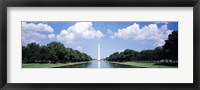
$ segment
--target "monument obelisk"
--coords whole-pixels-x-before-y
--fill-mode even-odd
[[[98,68],[100,68],[100,43],[98,43]]]
[[[100,43],[98,43],[98,60],[100,60]]]

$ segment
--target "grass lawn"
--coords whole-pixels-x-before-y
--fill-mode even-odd
[[[84,63],[89,63],[87,62],[74,62],[72,63],[68,63],[64,64],[62,63],[50,64],[52,63],[44,64],[35,63],[27,64],[22,64],[22,68],[50,68],[64,66],[72,65]],[[90,61],[89,60],[89,62],[90,62]]]
[[[141,67],[152,68],[178,68],[178,66],[173,66],[161,65],[157,65],[154,63],[145,63],[130,61],[132,62],[112,62],[110,63],[115,63],[119,64],[128,65]]]

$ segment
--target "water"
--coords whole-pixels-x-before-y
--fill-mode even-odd
[[[113,63],[111,63],[107,61],[102,60],[98,61],[99,60],[94,60],[88,63],[85,63],[73,65],[58,67],[56,68],[142,68],[140,67],[132,66],[119,64]],[[98,63],[100,63],[100,67],[98,67]]]
[[[140,67],[135,66],[125,65],[113,63],[108,62],[110,61],[106,61],[102,60],[101,62],[100,60],[100,68],[142,68]]]

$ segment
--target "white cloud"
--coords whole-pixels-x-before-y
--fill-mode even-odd
[[[80,46],[78,46],[77,45],[76,50],[82,51],[84,49]]]
[[[60,41],[67,42],[67,43],[72,42],[76,40],[85,40],[98,38],[99,39],[104,36],[102,32],[99,31],[101,30],[95,30],[92,25],[94,25],[90,22],[79,22],[75,24],[76,25],[70,26],[70,27],[66,29],[61,31],[59,35],[57,35],[57,39]]]
[[[38,43],[46,38],[46,35],[35,32],[31,31],[25,31],[27,32],[22,31],[22,44],[25,45],[32,42],[37,42]]]
[[[140,25],[135,23],[132,25],[122,29],[118,29],[118,31],[113,33],[115,34],[110,37],[113,38],[119,38],[128,39],[130,38],[136,40],[153,40],[157,42],[153,45],[156,46],[160,46],[164,45],[165,41],[168,37],[168,36],[172,31],[173,30],[168,30],[167,28],[167,24],[162,25],[159,29],[157,25],[158,24],[150,24],[147,26],[145,26],[141,28],[138,26]]]
[[[22,22],[22,30],[27,31],[27,30],[30,31],[45,32],[53,32],[54,31],[52,27],[47,24],[41,23],[36,24],[34,23],[30,23]]]
[[[107,30],[108,34],[113,34],[113,32],[109,29]]]
[[[120,49],[119,52],[122,52],[126,49]]]
[[[47,36],[43,33],[52,33],[54,31],[52,27],[46,24],[40,23],[37,24],[33,23],[29,23],[23,22],[22,25],[22,44],[25,45],[29,43],[34,42],[38,43],[47,38]]]
[[[48,38],[51,39],[55,38],[55,34],[50,34],[49,33]]]

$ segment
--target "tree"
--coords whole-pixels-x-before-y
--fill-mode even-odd
[[[119,54],[115,56],[115,61],[123,62],[128,60],[127,59],[124,53],[125,52],[123,52],[119,53]]]
[[[126,61],[132,61],[136,59],[137,53],[136,51],[128,49],[127,49],[122,53],[125,55]]]
[[[178,31],[173,31],[172,33],[168,35],[168,39],[166,41],[165,39],[165,44],[161,47],[156,47],[155,49],[151,50],[143,50],[139,52],[129,49],[127,49],[123,52],[116,52],[112,54],[108,57],[104,58],[107,60],[112,61],[137,61],[152,62],[156,62],[154,61],[159,62],[161,60],[170,60],[177,61],[178,59]]]
[[[22,61],[23,63],[27,63],[28,61],[28,56],[27,58],[28,54],[27,56],[28,52],[27,54],[27,48],[24,46],[22,46]]]
[[[70,62],[70,56],[69,55],[65,55],[64,58],[64,63],[69,62]]]
[[[178,59],[178,31],[174,31],[168,36],[168,40],[165,40],[165,45],[163,46],[165,57],[166,59],[170,59],[174,61],[177,61]]]
[[[27,45],[27,52],[26,50],[27,55],[28,56],[26,56],[29,63],[36,62],[38,62],[36,61],[40,59],[40,55],[39,51],[40,47],[38,43],[37,45],[34,41],[34,43],[31,43]]]
[[[77,50],[73,50],[72,48],[66,48],[63,43],[52,41],[54,42],[51,42],[46,45],[40,46],[40,45],[35,43],[35,42],[27,44],[27,46],[22,46],[22,63],[59,63],[57,62],[62,63],[73,62],[88,61],[93,59],[88,55]]]
[[[65,51],[65,47],[64,44],[63,44],[59,42],[54,42],[56,41],[52,42],[48,44],[47,45],[48,49],[51,51],[51,55],[54,55],[50,58],[55,59],[52,61],[57,62],[64,62]]]
[[[48,52],[48,50],[46,46],[41,46],[40,49],[40,60],[46,60],[42,62],[48,62],[49,56],[50,56]]]
[[[162,47],[156,47],[154,50],[156,55],[155,58],[155,60],[159,61],[160,60],[164,59],[164,51]]]
[[[110,61],[117,61],[117,57],[119,54],[120,53],[116,52],[110,55]]]

